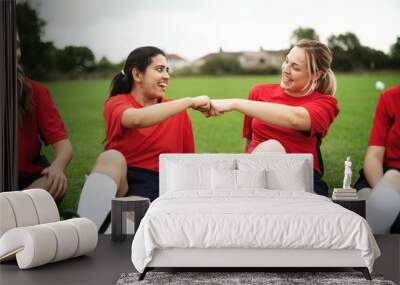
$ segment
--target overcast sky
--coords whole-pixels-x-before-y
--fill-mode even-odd
[[[29,0],[38,9],[40,16],[47,22],[43,39],[51,41],[59,48],[69,45],[86,45],[95,53],[97,59],[104,55],[114,62],[124,59],[133,48],[145,45],[155,45],[170,53],[175,53],[189,60],[193,60],[211,52],[216,52],[221,46],[225,51],[258,50],[261,46],[265,49],[283,49],[288,47],[292,32],[300,26],[314,28],[320,37],[321,41],[326,43],[328,36],[350,31],[356,34],[364,45],[387,52],[400,34],[400,0],[295,0],[291,1],[273,0]]]

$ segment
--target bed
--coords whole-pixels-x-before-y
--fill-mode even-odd
[[[139,279],[143,279],[148,270],[159,267],[234,267],[238,268],[271,267],[351,267],[361,270],[366,278],[370,279],[374,261],[381,254],[366,220],[360,216],[332,202],[329,198],[317,195],[313,191],[313,160],[311,154],[162,154],[160,158],[160,197],[154,201],[141,222],[132,244],[132,262],[140,274]]]

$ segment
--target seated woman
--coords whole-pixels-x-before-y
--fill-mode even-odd
[[[50,193],[57,203],[60,203],[67,189],[67,179],[64,172],[72,158],[72,147],[70,142],[62,120],[53,102],[49,90],[37,82],[27,79],[24,75],[20,66],[17,66],[17,73],[18,118],[18,189],[41,188],[46,190]],[[41,154],[42,141],[46,145],[50,144],[54,150],[54,159],[50,164],[45,156]]]
[[[159,155],[163,153],[193,153],[195,149],[191,121],[186,111],[189,107],[202,110],[208,110],[210,106],[210,99],[206,96],[171,100],[164,97],[169,79],[169,69],[165,53],[156,47],[147,46],[138,48],[132,51],[126,60],[123,70],[114,77],[109,98],[104,105],[104,115],[106,131],[106,151],[99,156],[83,187],[78,208],[78,214],[83,217],[87,217],[93,220],[102,232],[109,222],[106,216],[110,211],[112,198],[133,195],[147,197],[152,201],[159,196]]]
[[[212,100],[212,109],[205,115],[217,115],[230,111],[237,111],[245,114],[243,132],[245,140],[243,151],[248,153],[261,152],[312,153],[314,158],[314,191],[321,195],[328,196],[328,186],[321,178],[323,174],[323,164],[320,149],[321,139],[326,135],[331,124],[336,117],[339,111],[336,98],[333,96],[336,89],[336,82],[334,74],[330,67],[332,60],[332,53],[326,45],[314,40],[301,40],[291,49],[282,65],[281,84],[268,84],[256,85],[249,93],[248,100],[238,99]]]
[[[380,96],[376,109],[368,146],[364,161],[363,169],[360,170],[360,176],[354,186],[358,191],[359,197],[367,199],[366,205],[367,219],[374,233],[383,234],[389,232],[391,227],[391,232],[400,233],[400,127],[400,86],[396,86],[384,91]]]

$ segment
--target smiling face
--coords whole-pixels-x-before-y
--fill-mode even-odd
[[[166,57],[160,54],[153,57],[150,65],[146,68],[145,72],[138,75],[139,78],[135,79],[135,84],[139,84],[143,93],[142,93],[144,97],[149,100],[160,99],[164,97],[166,89],[168,84],[169,77],[169,69]]]
[[[313,78],[310,74],[308,67],[306,54],[304,49],[297,47],[293,47],[286,57],[285,61],[283,62],[282,67],[281,81],[280,86],[284,89],[287,94],[294,96],[302,96],[306,95],[310,83]]]

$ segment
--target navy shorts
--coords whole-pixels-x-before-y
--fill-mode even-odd
[[[18,190],[23,190],[29,186],[36,180],[44,176],[40,173],[36,173],[31,175],[23,176],[19,176],[18,179]],[[45,168],[51,165],[50,164],[46,157],[44,155],[40,155],[37,159],[35,159],[34,163],[43,167],[44,168]],[[63,201],[64,195],[63,196],[56,200],[55,201],[57,205],[58,205]]]
[[[317,194],[328,197],[328,191],[329,187],[328,186],[324,180],[322,180],[321,176],[318,172],[314,170],[314,176],[313,174],[314,180],[314,192]]]
[[[159,173],[150,170],[134,167],[128,167],[127,172],[128,191],[126,195],[127,196],[135,195],[149,198],[151,202],[156,199],[159,195]]]
[[[18,179],[18,190],[22,190],[29,186],[30,185],[36,180],[42,177],[43,175],[40,173],[36,173],[34,174],[33,174],[25,176],[19,176]],[[50,164],[46,157],[44,155],[40,155],[39,157],[35,159],[33,163],[41,166],[44,168],[45,168],[51,165]]]

